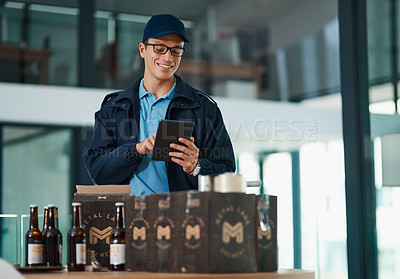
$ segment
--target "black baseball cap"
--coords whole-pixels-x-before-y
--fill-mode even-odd
[[[171,33],[175,33],[179,35],[183,38],[184,42],[190,42],[185,35],[185,29],[184,25],[181,20],[174,16],[170,14],[161,14],[157,15],[153,15],[147,23],[143,33],[143,38],[142,43],[149,38],[158,38],[164,35]]]

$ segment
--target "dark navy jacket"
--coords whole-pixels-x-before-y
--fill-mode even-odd
[[[140,116],[139,85],[141,79],[138,79],[129,87],[123,91],[109,94],[105,98],[99,111],[95,113],[95,122],[93,138],[86,155],[86,167],[93,181],[98,185],[111,184],[129,184],[134,170],[142,160],[142,156],[136,151]],[[180,77],[175,74],[176,82],[175,92],[166,113],[165,119],[194,121],[195,125],[193,131],[194,143],[199,149],[199,163],[201,167],[200,174],[206,175],[235,171],[235,160],[231,141],[224,125],[221,113],[216,103],[209,96],[190,86]],[[166,162],[167,173],[170,191],[197,189],[197,177],[190,176],[183,171],[181,166],[171,162]]]

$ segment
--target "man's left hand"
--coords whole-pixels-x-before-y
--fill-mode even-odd
[[[170,144],[170,147],[179,151],[181,152],[169,152],[169,156],[171,156],[171,160],[176,163],[182,166],[183,167],[183,171],[188,174],[192,172],[196,166],[198,160],[199,150],[194,143],[194,138],[192,137],[188,140],[184,138],[179,138],[179,142],[180,142],[185,145],[175,144]]]

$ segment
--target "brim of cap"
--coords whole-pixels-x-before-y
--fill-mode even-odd
[[[147,38],[158,38],[167,34],[169,34],[174,33],[179,35],[183,38],[184,42],[189,42],[189,41],[183,34],[179,33],[178,33],[175,31],[165,31],[161,32],[158,33],[154,34],[153,34]]]

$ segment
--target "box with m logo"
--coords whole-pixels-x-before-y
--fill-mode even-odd
[[[145,196],[133,196],[128,198],[126,204],[126,262],[125,266],[127,270],[138,271],[169,272],[178,272],[177,230],[178,228],[176,224],[177,216],[177,212],[182,211],[183,207],[179,209],[183,202],[175,200],[177,196],[168,194],[154,194]]]
[[[257,214],[257,244],[258,266],[258,270],[263,272],[268,271],[276,271],[278,268],[278,261],[277,254],[278,256],[277,237],[277,197],[275,196],[269,195],[269,200],[264,209],[267,210],[268,221],[267,226],[262,229],[260,225],[259,219]],[[257,202],[260,203],[260,196],[257,197]]]
[[[127,199],[125,208],[126,216],[125,214],[126,220],[125,224],[126,228],[126,256],[125,269],[135,271],[151,271],[151,263],[155,256],[155,241],[154,243],[155,234],[152,225],[156,217],[156,211],[151,209],[157,207],[155,195],[149,195],[147,196],[132,196]]]
[[[109,252],[110,236],[112,231],[115,226],[115,202],[120,201],[124,201],[130,194],[130,185],[112,185],[108,186],[77,186],[77,192],[74,196],[73,201],[82,203],[82,227],[84,228],[86,237],[87,263],[90,263],[90,251],[94,250],[96,259],[98,260],[103,267],[109,267],[110,263],[109,256]]]
[[[178,223],[179,231],[178,243],[179,257],[178,263],[181,272],[196,273],[214,273],[257,272],[256,257],[256,249],[255,196],[238,193],[225,193],[189,191],[189,192],[170,193],[172,197],[178,196],[177,200],[185,206],[174,216]]]

